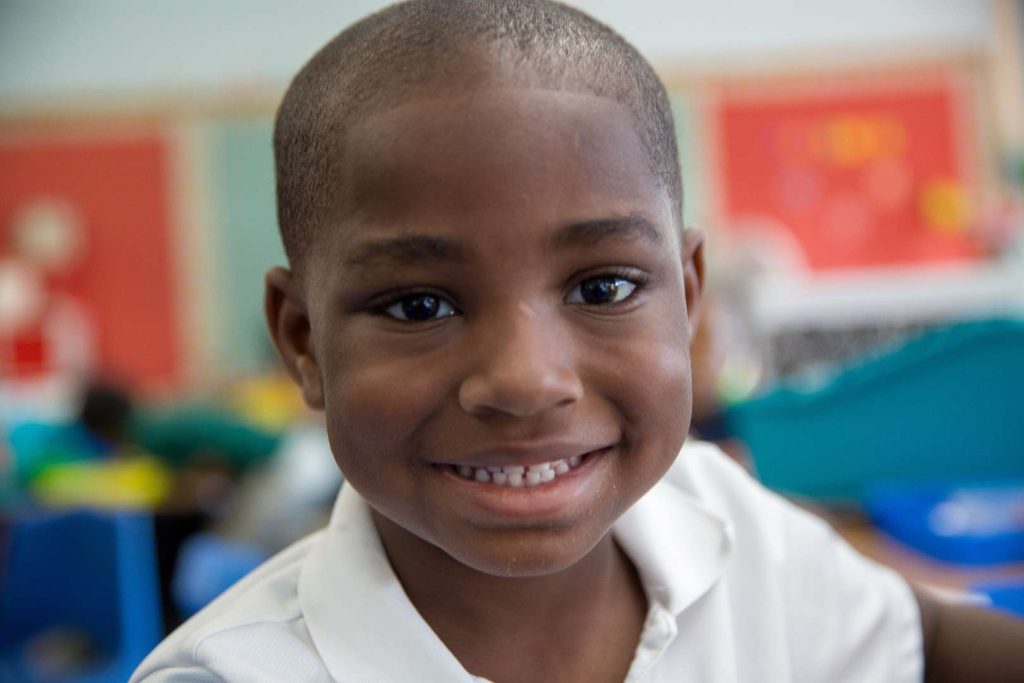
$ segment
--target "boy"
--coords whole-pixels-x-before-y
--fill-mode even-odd
[[[168,639],[139,669],[134,680],[323,681],[917,681],[933,649],[957,662],[965,649],[942,628],[930,636],[931,603],[924,603],[925,635],[914,596],[899,577],[854,555],[821,523],[764,491],[709,447],[690,445],[676,460],[691,418],[688,347],[700,309],[702,237],[680,227],[681,191],[673,127],[664,90],[648,64],[616,34],[576,10],[541,0],[414,0],[364,19],[329,42],[295,78],[279,110],[275,132],[279,219],[292,270],[275,269],[267,275],[266,313],[274,341],[309,405],[324,411],[333,452],[347,482],[328,528],[271,560]],[[1004,637],[1004,648],[989,640],[987,655],[1003,659],[999,675],[1010,672],[1009,621],[982,614],[977,626]]]

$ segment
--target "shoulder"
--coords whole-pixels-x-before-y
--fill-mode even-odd
[[[705,442],[689,441],[665,477],[667,484],[697,502],[706,509],[726,520],[734,537],[737,552],[742,553],[754,550],[762,554],[762,559],[777,559],[789,564],[794,553],[818,552],[822,547],[845,545],[828,523],[775,492],[766,488],[749,473],[715,446]]]
[[[142,682],[264,680],[328,680],[305,625],[298,598],[299,577],[309,552],[322,536],[322,530],[291,546],[266,562],[173,632],[142,663],[131,678],[132,683]]]
[[[742,534],[751,526],[760,531],[783,526],[792,520],[790,512],[797,510],[795,506],[764,487],[738,464],[713,444],[690,440],[684,447],[664,478],[665,483],[697,502],[707,510],[727,520],[734,533]],[[804,521],[825,528],[824,523],[808,515]]]
[[[858,554],[825,521],[766,488],[712,444],[689,442],[666,476],[664,482],[725,521],[732,539],[731,555],[722,586],[734,606],[734,617],[743,620],[749,632],[760,628],[782,632],[788,644],[794,673],[809,680],[914,680],[921,670],[921,629],[917,604],[907,583],[894,572]]]
[[[753,494],[759,485],[750,475],[716,446],[707,442],[689,439],[665,476],[665,480],[670,484],[700,498],[708,498],[710,503],[719,502],[722,494],[737,493]]]

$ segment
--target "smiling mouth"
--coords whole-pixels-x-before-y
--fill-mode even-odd
[[[578,468],[591,457],[608,449],[602,449],[588,453],[531,465],[515,465],[476,467],[465,465],[447,465],[443,466],[464,479],[482,483],[488,483],[507,488],[537,487],[554,481]]]

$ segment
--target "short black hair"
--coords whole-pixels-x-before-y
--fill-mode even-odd
[[[409,0],[368,16],[341,32],[314,55],[293,79],[278,110],[274,130],[278,222],[291,268],[300,269],[318,224],[334,214],[344,133],[359,117],[422,89],[436,88],[439,80],[469,86],[489,76],[483,66],[474,74],[474,67],[493,55],[512,67],[515,81],[560,90],[587,93],[615,100],[631,110],[654,172],[673,201],[674,218],[681,222],[682,189],[673,118],[665,88],[649,63],[620,35],[583,12],[550,0]]]

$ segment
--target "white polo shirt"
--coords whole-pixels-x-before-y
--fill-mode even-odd
[[[648,597],[649,611],[627,680],[631,682],[807,681],[812,682],[907,682],[923,680],[923,661],[919,614],[910,588],[894,573],[856,554],[823,522],[761,487],[711,445],[689,442],[668,474],[615,524],[613,534],[637,568]],[[364,500],[347,485],[339,496],[328,527],[285,550],[252,573],[167,638],[136,670],[132,682],[261,681],[416,682],[479,682],[483,680],[466,671],[413,607],[388,563]]]

